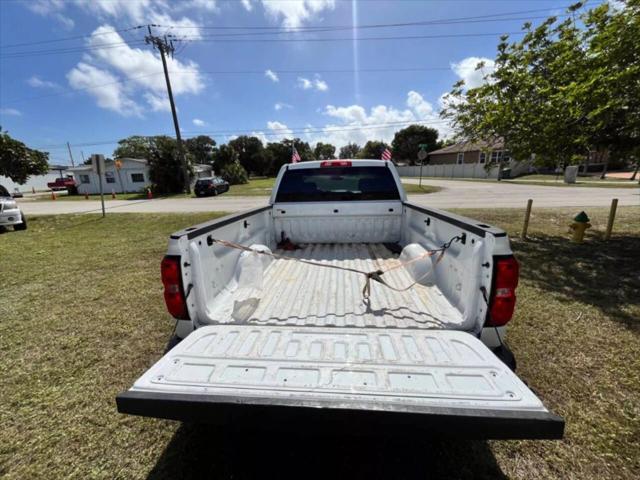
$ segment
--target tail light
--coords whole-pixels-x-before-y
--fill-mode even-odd
[[[182,281],[180,262],[180,256],[165,256],[161,263],[161,275],[164,288],[164,297],[167,308],[170,314],[177,319],[189,320],[189,317]]]
[[[329,161],[322,161],[320,165],[322,167],[350,167],[352,166],[352,162],[347,160],[333,160]]]
[[[518,284],[519,274],[519,265],[517,261],[514,257],[506,257],[495,260],[493,288],[489,305],[489,318],[487,324],[489,326],[503,326],[511,320],[514,311],[516,300],[515,290]]]

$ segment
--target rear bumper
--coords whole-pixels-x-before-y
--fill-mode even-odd
[[[329,402],[325,405],[318,401],[308,402],[293,400],[265,398],[173,393],[160,393],[128,390],[116,397],[117,408],[120,413],[198,423],[231,424],[237,427],[246,427],[280,431],[305,429],[316,432],[344,430],[356,434],[380,433],[389,434],[399,433],[404,435],[412,432],[441,437],[475,439],[559,439],[563,437],[565,423],[562,418],[549,412],[529,411],[511,411],[480,409],[436,407],[406,407],[395,410],[366,410],[357,402],[344,402],[339,405]]]

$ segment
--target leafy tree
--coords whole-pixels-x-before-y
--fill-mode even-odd
[[[350,159],[357,158],[359,151],[360,153],[361,147],[354,143],[349,143],[341,148],[339,154],[339,158],[344,159]]]
[[[417,161],[417,154],[420,149],[419,145],[423,144],[427,144],[426,151],[429,152],[438,149],[438,131],[432,128],[420,125],[411,125],[396,132],[392,142],[393,154],[394,160],[407,160],[413,166]]]
[[[178,151],[177,142],[174,138],[167,136],[156,136],[154,137],[147,137],[149,142],[149,152],[147,157],[150,179],[153,184],[154,191],[161,194],[182,192],[184,187],[184,178],[181,160]],[[189,174],[194,174],[189,164]]]
[[[298,138],[291,139],[284,139],[281,143],[289,148],[289,162],[291,161],[292,149],[292,145],[295,147],[302,161],[310,161],[315,159],[313,152],[308,142],[305,142]]]
[[[583,106],[587,141],[591,148],[599,153],[609,152],[611,155],[603,155],[606,160],[629,159],[640,152],[640,79],[640,0],[629,0],[621,11],[612,10],[608,3],[604,3],[592,9],[584,16],[585,28],[582,34],[587,54],[587,68],[582,82],[572,84],[571,94],[576,97],[576,102]],[[601,177],[606,176],[607,164]]]
[[[231,165],[238,162],[239,158],[238,154],[230,145],[226,144],[227,145],[221,145],[217,151],[214,160],[214,164],[213,164],[215,172],[219,174],[225,166]]]
[[[380,159],[384,150],[388,148],[391,150],[389,145],[382,141],[368,141],[359,153],[358,152],[357,158],[364,159]]]
[[[225,180],[231,185],[242,184],[248,183],[248,175],[246,171],[238,161],[225,165],[220,171],[220,176]]]
[[[318,142],[314,149],[314,157],[319,160],[326,159],[335,159],[336,147],[330,144],[326,143]]]
[[[525,23],[525,35],[520,42],[508,43],[508,36],[501,37],[494,71],[483,86],[468,91],[460,81],[454,86],[442,115],[452,120],[459,136],[471,140],[490,140],[502,139],[514,158],[525,159],[534,153],[538,164],[553,165],[579,162],[593,154],[602,158],[630,155],[640,146],[640,57],[640,0],[628,0],[624,9],[612,11],[606,2],[582,15],[584,26],[578,26],[574,17],[559,23],[552,16],[535,29]],[[579,3],[569,7],[568,11],[573,17],[583,5]]]
[[[48,153],[32,149],[28,147],[23,143],[11,137],[7,132],[0,129],[0,175],[8,177],[13,181],[19,184],[24,184],[31,175],[41,175],[47,173],[49,169],[48,160]]]
[[[216,149],[216,141],[210,137],[205,135],[201,135],[187,139],[184,142],[185,149],[191,157],[191,160],[199,164],[212,165]]]
[[[254,136],[247,136],[243,135],[229,142],[229,144],[238,154],[240,163],[247,172],[256,175],[265,175],[269,167],[264,158],[264,147],[261,140]]]
[[[273,175],[277,174],[281,166],[287,163],[290,163],[292,154],[290,145],[286,145],[280,142],[271,142],[267,144],[264,154],[265,163],[269,164],[268,174]]]
[[[113,155],[114,159],[125,158],[148,159],[152,149],[153,137],[134,135],[121,140],[118,143],[118,147],[114,150]]]

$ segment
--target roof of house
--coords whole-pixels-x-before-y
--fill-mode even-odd
[[[68,168],[69,171],[74,172],[78,172],[92,170],[92,164],[87,164],[85,165],[80,165],[73,167]],[[129,158],[128,157],[118,159],[124,162],[127,161],[139,163],[147,165],[147,160],[143,159]],[[110,165],[114,163],[114,159],[105,159],[105,165]]]
[[[500,139],[492,141],[478,141],[474,142],[470,141],[466,141],[458,142],[452,145],[430,152],[429,155],[434,155],[458,153],[463,152],[487,150],[498,149],[502,149],[505,143]]]

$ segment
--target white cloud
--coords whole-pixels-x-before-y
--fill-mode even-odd
[[[22,114],[19,110],[12,108],[4,108],[0,109],[0,115],[13,116],[21,116]]]
[[[188,8],[200,9],[211,12],[218,12],[217,0],[192,0],[189,2],[185,2]]]
[[[68,30],[72,29],[76,23],[72,19],[60,13],[65,7],[64,0],[32,0],[29,2],[25,2],[26,7],[33,12],[42,16],[51,16],[61,23],[64,28]]]
[[[274,134],[269,136],[270,141],[275,141],[280,140],[286,138],[293,138],[293,131],[286,125],[280,122],[276,121],[267,121],[267,128]]]
[[[62,24],[63,28],[67,30],[70,30],[74,28],[75,24],[74,20],[60,13],[58,13],[54,15],[55,19]]]
[[[310,80],[306,78],[302,77],[298,77],[298,87],[303,89],[305,90],[313,88],[313,82]]]
[[[484,57],[475,57],[471,56],[464,59],[457,63],[452,63],[451,67],[454,72],[460,79],[464,80],[465,87],[469,89],[478,87],[482,85],[487,81],[484,77],[492,73],[495,65],[495,62],[491,59]],[[484,63],[484,66],[480,69],[476,69],[479,63]]]
[[[196,24],[187,18],[177,19],[172,18],[170,14],[178,10],[191,9],[201,12],[211,12],[218,11],[216,0],[193,0],[172,3],[166,0],[33,0],[26,2],[27,8],[36,13],[43,16],[50,16],[57,19],[67,28],[71,28],[74,24],[73,20],[61,14],[70,6],[75,6],[101,21],[110,20],[124,21],[136,24],[154,24],[178,26],[192,26]],[[185,32],[191,35],[199,36],[199,31],[190,29],[180,29],[181,33]]]
[[[251,2],[251,0],[241,0],[241,2],[244,8],[249,12],[253,10],[253,6]]]
[[[167,112],[171,111],[170,103],[167,94],[157,94],[149,92],[145,92],[143,95],[150,109],[155,112]]]
[[[261,0],[264,9],[268,17],[275,21],[282,22],[282,26],[290,29],[299,27],[305,22],[312,19],[318,14],[325,10],[333,10],[335,7],[335,0],[291,0],[287,1],[275,0]]]
[[[268,68],[265,72],[265,76],[274,82],[279,82],[279,78],[277,74],[273,71],[269,69]]]
[[[144,23],[150,9],[154,7],[162,7],[165,2],[150,0],[74,0],[74,3],[85,10],[101,18],[112,18],[117,19],[126,18],[139,23]]]
[[[422,95],[415,91],[408,91],[405,108],[397,108],[390,106],[380,105],[372,107],[369,111],[361,105],[338,106],[327,105],[323,112],[327,116],[337,120],[322,127],[308,126],[304,135],[305,140],[314,143],[319,141],[328,142],[339,147],[353,141],[361,146],[369,140],[381,140],[390,143],[396,131],[401,129],[412,123],[418,123],[436,128],[442,136],[449,135],[449,127],[443,123],[430,102],[426,101]]]
[[[328,91],[329,87],[326,81],[322,80],[317,73],[314,79],[310,79],[303,77],[298,77],[297,84],[298,88],[305,90],[315,89],[317,91]]]
[[[293,106],[289,104],[282,102],[278,102],[274,105],[274,109],[277,111],[279,111],[285,108],[293,108]]]
[[[90,55],[85,55],[84,59],[72,72],[79,70],[80,64],[85,69],[91,67],[106,73],[115,82],[122,81],[126,82],[128,95],[134,91],[141,91],[143,97],[152,111],[168,111],[170,107],[166,94],[166,86],[160,60],[155,52],[148,49],[133,48],[126,44],[123,38],[109,25],[103,25],[95,30],[87,42],[89,46],[95,48]],[[169,57],[166,62],[171,73],[172,87],[174,95],[191,94],[199,94],[204,88],[204,82],[197,63],[190,61],[182,61]],[[117,102],[103,100],[97,103],[104,108],[115,110]],[[99,48],[103,44],[117,44],[114,48],[109,47]],[[74,76],[76,84],[81,83],[75,74]],[[140,114],[140,106],[136,111]],[[123,78],[117,77],[118,73]]]
[[[204,121],[200,119],[196,118],[195,117],[192,121],[192,122],[195,126],[202,127],[207,125],[208,124]]]
[[[329,88],[327,83],[323,80],[316,78],[314,82],[314,87],[315,85],[316,90],[321,91],[325,91]]]
[[[128,95],[123,84],[118,82],[117,78],[109,72],[86,63],[81,62],[67,74],[67,76],[70,86],[77,89],[87,89],[88,93],[95,97],[98,106],[118,113],[124,116],[141,116],[142,112],[140,106],[135,103]]]
[[[54,13],[64,8],[64,0],[33,0],[30,2],[26,3],[27,8],[35,13],[39,14],[44,16],[49,14]]]
[[[57,83],[45,80],[43,80],[36,75],[34,75],[27,80],[28,85],[35,88],[47,88],[56,90],[61,88]]]

